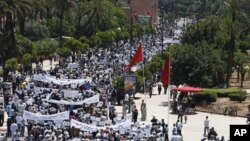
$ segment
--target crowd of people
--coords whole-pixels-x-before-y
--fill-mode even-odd
[[[152,120],[152,125],[145,125],[138,121],[145,121],[147,116],[146,111],[146,103],[142,102],[140,109],[142,117],[138,120],[139,113],[135,104],[131,106],[132,117],[131,121],[126,118],[127,109],[128,104],[125,99],[123,103],[124,113],[122,117],[117,116],[115,106],[116,102],[121,102],[115,98],[122,92],[118,92],[113,88],[112,79],[117,75],[123,75],[123,69],[128,64],[131,57],[137,48],[136,42],[142,41],[145,45],[144,50],[144,61],[149,62],[152,56],[161,51],[158,35],[149,35],[136,39],[132,45],[126,41],[120,41],[116,43],[111,48],[101,49],[94,48],[86,55],[73,53],[67,59],[55,57],[55,61],[59,59],[59,65],[55,66],[51,64],[51,68],[48,72],[43,70],[43,59],[41,58],[36,68],[28,72],[18,71],[8,73],[8,82],[11,82],[11,87],[3,87],[3,92],[0,96],[4,98],[4,103],[8,117],[7,122],[7,136],[14,141],[20,140],[20,137],[25,137],[27,141],[57,141],[73,139],[86,140],[100,140],[104,141],[115,140],[119,141],[126,140],[168,140],[167,126],[163,121],[159,121],[154,117]],[[1,125],[3,125],[4,111],[0,112]],[[139,65],[134,68],[139,68]]]
[[[99,48],[92,48],[87,55],[74,53],[67,58],[60,58],[57,54],[53,54],[54,58],[50,58],[51,64],[49,71],[44,71],[43,57],[32,71],[25,72],[23,71],[9,72],[7,81],[11,83],[11,87],[2,87],[2,92],[0,96],[4,102],[3,104],[6,110],[0,109],[0,127],[4,122],[4,112],[8,114],[7,123],[7,137],[12,138],[13,141],[19,141],[22,136],[28,141],[63,141],[61,140],[84,141],[92,140],[99,141],[123,141],[127,140],[140,141],[183,141],[182,132],[183,125],[182,116],[184,112],[181,115],[178,108],[179,116],[170,133],[169,125],[165,123],[164,119],[159,120],[154,115],[151,120],[147,115],[147,106],[143,99],[140,107],[136,107],[136,103],[130,102],[128,94],[125,94],[114,89],[112,81],[115,76],[120,75],[124,75],[123,69],[128,65],[132,54],[134,54],[139,41],[144,44],[144,63],[150,61],[153,56],[161,51],[160,39],[160,35],[156,34],[154,35],[146,35],[136,39],[132,44],[127,41],[120,41],[108,48],[103,49]],[[217,139],[217,134],[213,128],[206,127],[204,122],[204,136],[210,140]],[[117,114],[115,106],[117,103],[122,104],[122,117]],[[149,92],[151,98],[153,85],[149,83]],[[163,89],[162,84],[158,84],[159,95]],[[127,113],[131,110],[132,116],[131,120],[127,118]],[[150,119],[151,124],[146,126],[143,122]],[[55,66],[52,65],[53,60],[60,63]],[[155,81],[159,81],[159,75],[155,77]],[[137,65],[133,69],[138,69],[141,65]],[[168,137],[171,133],[171,139]]]

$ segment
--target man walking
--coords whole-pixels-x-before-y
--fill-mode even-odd
[[[158,85],[158,94],[160,95],[161,94],[162,86],[161,82],[159,82]]]
[[[204,136],[206,136],[206,133],[210,132],[209,131],[209,123],[208,116],[206,116],[206,119],[204,121]]]
[[[178,135],[182,136],[182,132],[181,132],[183,127],[182,123],[178,120],[176,125],[177,127],[177,131]]]

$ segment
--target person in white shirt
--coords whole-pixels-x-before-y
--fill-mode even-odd
[[[11,124],[10,128],[11,132],[11,133],[12,138],[17,130],[18,132],[18,126],[15,122]]]
[[[20,113],[18,113],[18,115],[16,117],[16,122],[18,126],[19,132],[21,129],[22,121],[23,119]]]
[[[12,137],[12,141],[20,141],[19,136],[20,136],[18,132],[18,128],[15,133],[14,133]]]
[[[208,116],[206,116],[206,119],[204,121],[204,136],[206,136],[206,133],[210,132],[209,131],[209,123]]]

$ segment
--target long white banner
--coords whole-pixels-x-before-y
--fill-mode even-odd
[[[84,131],[94,132],[98,130],[99,129],[101,128],[95,126],[83,123],[73,119],[71,119],[71,125],[69,126],[76,128],[78,128]]]
[[[46,115],[41,115],[26,111],[24,111],[23,114],[23,119],[28,120],[42,121],[47,120],[54,120],[52,121],[59,120],[69,120],[69,113],[68,111],[59,113],[58,114]]]
[[[86,79],[57,79],[54,77],[47,75],[35,74],[37,75],[33,75],[33,79],[36,81],[40,81],[50,83],[52,82],[57,85],[68,85],[73,83],[78,84],[83,84],[87,82],[87,81],[91,82],[91,79],[90,78]]]
[[[87,104],[98,103],[100,100],[100,95],[99,94],[95,95],[89,98],[82,100],[83,101],[71,102],[63,100],[57,101],[59,100],[47,100],[47,102],[52,103],[58,104],[69,105],[81,105],[85,103]]]
[[[87,131],[94,132],[100,129],[105,129],[107,127],[117,130],[126,129],[130,128],[131,125],[131,121],[128,120],[117,124],[116,125],[101,127],[99,127],[91,125],[77,121],[78,120],[71,119],[71,123],[70,121],[71,125],[69,126],[73,127],[78,128],[82,130]]]

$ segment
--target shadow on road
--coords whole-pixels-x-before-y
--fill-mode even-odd
[[[168,107],[168,102],[161,102],[161,104],[159,104],[159,106]]]

